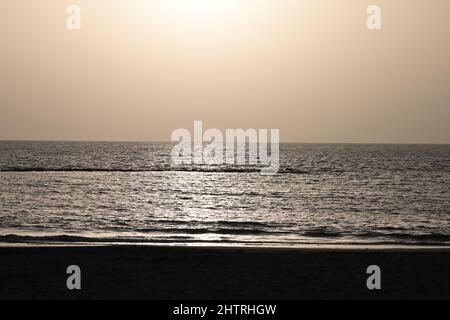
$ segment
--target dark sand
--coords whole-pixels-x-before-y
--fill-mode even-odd
[[[450,299],[450,252],[443,250],[388,251],[362,250],[306,250],[187,248],[150,247],[12,247],[0,248],[0,299],[203,299],[311,299],[358,298],[362,299],[421,298]],[[374,263],[382,268],[382,290],[376,292],[366,289],[366,268]],[[70,265],[79,265],[82,270],[82,291],[70,291],[66,289],[66,268]]]

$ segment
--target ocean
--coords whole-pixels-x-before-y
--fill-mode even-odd
[[[280,170],[277,176],[261,176],[259,167],[244,165],[172,165],[170,155],[173,145],[167,143],[58,142],[0,142],[0,244],[120,244],[261,247],[296,247],[321,245],[450,246],[450,145],[368,145],[346,144],[281,144],[280,149]]]

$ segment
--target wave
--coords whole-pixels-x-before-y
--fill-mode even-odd
[[[131,236],[117,233],[113,236],[91,236],[68,234],[26,235],[14,234],[0,235],[0,243],[19,244],[81,244],[85,243],[100,244],[141,244],[164,243],[170,244],[189,243],[224,243],[245,244],[258,243],[262,245],[271,243],[289,246],[297,244],[329,244],[337,245],[341,244],[352,245],[399,245],[450,246],[450,234],[388,234],[376,232],[370,233],[347,235],[328,230],[321,231],[317,230],[299,233],[260,230],[207,228],[195,229],[154,229],[140,229],[136,231],[144,234]],[[198,236],[204,234],[213,234],[216,236],[210,239]],[[251,235],[254,237],[239,237]],[[217,237],[222,235],[230,237]]]
[[[57,242],[61,243],[92,242],[108,243],[115,242],[140,242],[153,242],[157,240],[159,241],[163,238],[170,242],[168,239],[173,239],[185,241],[199,235],[204,235],[211,234],[227,236],[238,236],[247,235],[260,236],[287,234],[286,232],[276,231],[269,231],[257,229],[236,229],[214,228],[198,228],[194,229],[184,228],[142,228],[140,229],[134,229],[134,232],[142,233],[144,235],[135,237],[121,236],[119,231],[116,236],[98,237],[91,237],[65,234],[57,235],[43,235],[35,236],[15,234],[9,234],[0,236],[0,242],[10,243]]]
[[[99,242],[114,242],[118,240],[114,238],[96,238],[79,236],[67,235],[59,235],[49,236],[51,235],[43,236],[28,236],[12,234],[0,236],[0,242],[9,243],[40,243],[45,242],[68,243],[75,243],[80,242],[78,243]]]
[[[199,239],[180,236],[178,237],[165,237],[145,239],[144,238],[122,237],[106,237],[100,238],[96,237],[78,236],[64,234],[58,235],[30,236],[12,234],[0,236],[0,243],[13,244],[38,245],[125,245],[129,244],[134,245],[156,245],[160,244],[171,245],[210,244],[216,245],[251,246],[256,246],[265,247],[269,246],[292,247],[315,245],[334,246],[403,246],[406,248],[411,246],[436,247],[448,247],[450,242],[434,241],[427,241],[423,242],[413,241],[403,241],[384,239],[366,241],[356,238],[351,240],[330,242],[323,240],[319,241],[317,240],[299,239],[295,240],[255,239],[241,240],[243,239]]]
[[[216,228],[192,228],[194,229],[188,228],[143,228],[141,229],[135,229],[135,231],[144,233],[159,232],[171,233],[194,234],[192,235],[201,234],[210,234],[233,235],[257,235],[284,234],[288,234],[287,232],[279,231],[270,231],[258,229],[238,229]]]
[[[304,236],[315,238],[339,238],[344,236],[344,234],[340,232],[328,229],[329,228],[319,228],[310,230],[304,232]]]
[[[224,221],[220,220],[216,221],[210,221],[190,220],[186,221],[180,220],[167,220],[161,219],[159,220],[152,220],[152,223],[157,223],[173,225],[205,225],[215,227],[237,227],[250,229],[251,228],[272,228],[287,227],[290,225],[278,223],[268,223],[252,221]]]
[[[277,243],[282,244],[286,242],[282,241],[238,241],[231,239],[211,239],[205,240],[182,236],[160,237],[149,238],[131,237],[93,237],[69,235],[65,234],[57,235],[53,235],[33,236],[13,234],[0,236],[0,243],[8,243],[12,244],[16,243],[23,244],[80,244],[88,243],[97,244],[118,244],[129,243],[133,244],[172,243],[242,243]]]
[[[146,167],[142,168],[108,168],[72,167],[6,167],[0,168],[0,173],[17,172],[21,173],[38,172],[84,172],[93,173],[97,172],[101,173],[116,172],[130,173],[151,172],[178,172],[211,173],[259,173],[266,167],[222,167],[218,166],[186,167],[172,167],[158,167],[150,168]],[[288,167],[282,167],[278,170],[278,174],[293,175],[322,175],[326,174],[341,175],[349,173],[363,173],[363,171],[350,168],[323,168],[317,167],[305,169],[300,169]],[[447,173],[449,166],[444,166],[441,168],[422,168],[418,169],[410,168],[401,168],[397,169],[393,168],[387,168],[384,172],[399,173],[413,172],[426,173],[443,172]]]
[[[100,172],[122,172],[126,173],[152,172],[188,172],[211,173],[260,173],[263,168],[261,167],[248,167],[238,168],[234,167],[230,168],[205,167],[175,168],[170,167],[158,168],[88,168],[86,167],[82,168],[60,167],[53,168],[47,167],[8,167],[6,168],[0,168],[0,172],[17,172],[21,173],[36,172],[81,172],[79,173],[87,172],[91,173]],[[281,168],[278,173],[281,174],[308,174],[311,172],[290,168]]]
[[[400,233],[391,233],[371,232],[366,233],[357,234],[358,237],[367,238],[389,238],[415,242],[422,243],[450,243],[450,234],[430,233],[432,234],[422,234]]]
[[[0,236],[0,243],[21,244],[82,244],[86,243],[99,244],[107,244],[136,243],[160,243],[183,242],[198,242],[186,237],[173,237],[169,239],[157,238],[151,239],[134,237],[97,237],[77,236],[64,234],[60,235],[29,236],[24,235],[11,234]]]

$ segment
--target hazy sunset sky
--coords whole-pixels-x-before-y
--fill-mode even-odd
[[[202,120],[207,128],[279,128],[283,142],[450,143],[450,1],[446,0],[342,0],[39,0],[1,0],[0,8],[0,139],[169,141],[173,129],[192,128],[194,120]],[[82,30],[70,32],[66,27],[66,6],[77,3],[82,8]],[[378,4],[382,10],[382,31],[369,31],[366,26],[367,6]]]

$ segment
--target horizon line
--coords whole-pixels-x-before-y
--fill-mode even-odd
[[[146,140],[106,140],[84,139],[16,139],[0,139],[0,142],[75,142],[110,143],[178,143],[173,141]],[[327,142],[301,141],[287,141],[283,142],[280,142],[280,144],[326,144],[331,145],[335,144],[354,145],[450,145],[450,143],[418,142]]]

